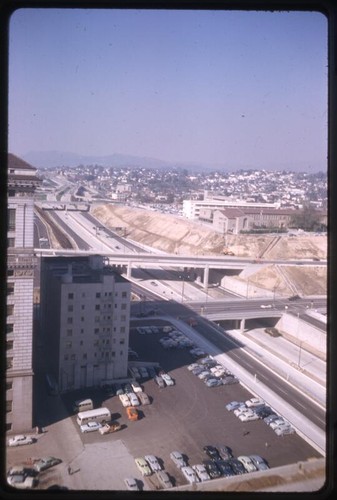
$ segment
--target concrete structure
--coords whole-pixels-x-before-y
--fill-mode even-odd
[[[8,240],[7,261],[7,304],[6,327],[6,360],[7,364],[6,395],[6,430],[10,432],[21,432],[32,428],[32,401],[33,379],[32,353],[33,339],[33,288],[34,270],[36,266],[36,259],[34,255],[33,237],[34,221],[34,192],[41,182],[36,175],[36,169],[16,156],[8,154],[8,219],[7,236]]]
[[[50,375],[57,384],[60,392],[109,383],[116,379],[126,377],[127,373],[131,284],[109,266],[105,266],[103,257],[97,255],[86,257],[58,257],[42,258],[41,267],[41,330],[46,348]]]

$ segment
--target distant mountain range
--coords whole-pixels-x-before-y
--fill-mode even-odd
[[[105,167],[135,167],[159,169],[172,168],[176,167],[181,168],[185,168],[191,170],[199,170],[216,168],[209,165],[199,165],[191,163],[168,162],[159,159],[120,154],[117,153],[105,156],[86,156],[70,152],[52,151],[30,151],[21,158],[33,166],[38,168],[66,167],[75,167],[79,165],[97,165]]]

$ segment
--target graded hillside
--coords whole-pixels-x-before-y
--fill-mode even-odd
[[[183,218],[142,209],[110,204],[94,206],[91,213],[110,228],[119,227],[125,228],[125,235],[135,241],[168,253],[200,255],[206,254],[221,255],[225,246],[229,248],[236,256],[257,258],[261,256],[272,259],[280,258],[289,259],[317,258],[325,259],[327,255],[327,236],[286,236],[278,237],[267,235],[230,235],[222,236],[206,226]]]
[[[284,235],[280,236],[266,235],[229,235],[223,236],[215,232],[204,225],[171,215],[163,214],[143,209],[132,208],[119,205],[107,204],[93,207],[92,214],[110,228],[123,227],[122,235],[144,245],[169,253],[193,255],[223,255],[224,248],[230,249],[236,256],[258,259],[263,263],[263,259],[327,259],[327,236],[310,236],[306,235],[296,236]],[[291,266],[283,267],[275,265],[270,265],[251,270],[232,277],[234,281],[249,283],[263,289],[272,290],[277,289],[277,294],[284,295],[290,295],[297,292],[303,295],[325,295],[327,287],[327,269],[323,266],[312,267],[304,266]]]

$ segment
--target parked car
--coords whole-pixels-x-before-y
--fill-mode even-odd
[[[269,425],[273,430],[277,427],[284,426],[282,427],[290,425],[289,423],[285,421],[281,416],[280,418],[273,420]]]
[[[222,385],[230,385],[239,383],[241,381],[238,378],[233,375],[227,375],[221,378]]]
[[[142,378],[148,378],[148,372],[146,368],[144,367],[139,367],[138,369]]]
[[[211,479],[207,471],[205,466],[202,464],[195,464],[197,465],[193,465],[192,468],[195,472],[200,482],[203,482]]]
[[[103,425],[102,426],[99,430],[99,432],[102,436],[103,435],[111,433],[118,431],[122,429],[122,425],[118,422],[117,421],[115,422],[107,423]]]
[[[80,429],[82,433],[92,432],[95,431],[99,430],[102,426],[102,424],[98,422],[90,421],[86,424],[84,424],[80,425]]]
[[[31,476],[29,476],[23,473],[16,473],[11,475],[7,476],[7,480],[8,484],[16,488],[21,489],[31,489],[35,487],[38,483],[37,479]]]
[[[231,403],[226,404],[226,409],[229,411],[233,411],[238,408],[241,407],[245,407],[245,403],[243,402],[235,401],[229,402]]]
[[[33,467],[37,472],[41,472],[62,462],[62,460],[58,458],[51,456],[46,456],[48,457],[43,457],[35,461],[34,462]]]
[[[129,398],[127,394],[121,394],[120,393],[119,398],[124,408],[131,406],[131,403]]]
[[[191,371],[194,369],[199,367],[200,365],[197,363],[193,363],[189,365],[188,364],[187,368],[190,372]]]
[[[191,484],[199,482],[199,480],[196,473],[191,466],[185,466],[181,468],[181,471],[189,483]]]
[[[217,448],[211,445],[207,445],[203,447],[204,454],[205,452],[210,459],[214,460],[220,460],[221,458],[219,452]]]
[[[170,488],[174,485],[173,484],[169,476],[166,471],[158,471],[156,474],[157,477],[160,483],[163,487],[165,489]]]
[[[236,458],[233,458],[228,461],[236,476],[237,475],[243,474],[247,472],[243,464]]]
[[[152,472],[148,464],[144,458],[142,457],[137,457],[139,458],[135,458],[135,461],[136,465],[143,476],[148,476],[152,474]]]
[[[141,386],[137,381],[133,381],[131,384],[132,388],[134,393],[139,393],[143,391],[141,390],[143,390]]]
[[[234,476],[236,474],[235,473],[229,462],[229,459],[225,460],[216,460],[215,463],[219,470],[221,474],[221,476],[226,477]]]
[[[257,414],[260,419],[263,419],[268,416],[274,413],[272,409],[271,408],[267,406],[262,406],[264,407],[258,407],[253,409],[253,411]]]
[[[147,370],[149,377],[154,378],[156,375],[155,369],[151,366],[149,366],[148,365]]]
[[[131,406],[139,406],[140,404],[140,402],[137,396],[134,392],[132,392],[128,394],[129,401],[130,399]]]
[[[125,394],[129,394],[133,392],[133,389],[130,383],[126,383],[128,384],[125,384],[123,388],[124,388],[124,390]]]
[[[213,378],[206,380],[206,382],[205,383],[207,387],[214,387],[222,385],[222,383],[220,379]]]
[[[171,386],[175,385],[175,382],[174,381],[169,374],[165,373],[164,372],[161,376],[162,378],[165,382],[167,386]]]
[[[242,463],[247,472],[253,472],[257,470],[257,468],[249,456],[240,455],[242,456],[238,456],[237,459],[238,460]]]
[[[160,471],[162,468],[157,458],[153,455],[146,455],[144,458],[148,463],[152,471],[155,472]]]
[[[154,379],[156,383],[160,388],[164,388],[165,387],[165,383],[161,376],[157,375]]]
[[[191,370],[194,375],[198,375],[206,369],[203,366],[199,365],[197,366]]]
[[[249,456],[255,467],[259,470],[268,470],[269,468],[268,464],[266,462],[261,456],[257,455],[251,455]]]
[[[137,480],[132,477],[128,477],[124,479],[124,482],[128,490],[133,491],[140,491],[140,489]]]
[[[232,458],[233,456],[232,449],[227,446],[224,445],[218,448],[218,449],[220,457],[224,460],[226,460]]]
[[[203,460],[203,463],[211,479],[217,478],[221,477],[221,472],[217,466],[216,462],[212,460]]]
[[[135,421],[139,419],[139,414],[136,408],[132,406],[126,408],[127,416],[130,421]]]
[[[177,451],[174,451],[170,453],[170,457],[171,459],[177,467],[181,469],[183,467],[187,466],[187,464],[181,452]]]
[[[15,465],[10,468],[7,473],[7,476],[9,476],[17,474],[23,474],[27,476],[35,477],[38,475],[38,471],[33,467],[26,466],[25,464],[21,464],[19,465]]]
[[[121,385],[122,384],[115,384],[115,392],[117,396],[118,396],[125,393],[124,392],[124,391]]]
[[[263,421],[268,425],[275,420],[280,418],[279,414],[273,413],[267,416],[268,417],[263,418]]]
[[[197,375],[200,380],[204,380],[206,377],[210,376],[214,377],[214,376],[211,372],[207,370],[203,370],[202,372]]]
[[[265,404],[265,403],[261,398],[253,397],[245,402],[246,406],[250,408],[262,406],[266,405]]]
[[[259,418],[257,414],[252,411],[248,411],[248,412],[241,413],[238,417],[240,421],[245,422],[258,420]]]
[[[290,425],[286,425],[284,426],[279,426],[274,429],[274,431],[278,436],[282,436],[295,433],[295,429]]]
[[[35,439],[30,436],[22,435],[17,435],[9,439],[8,444],[8,445],[12,447],[17,446],[26,445],[31,444],[35,442]]]
[[[144,392],[140,392],[139,394],[138,392],[138,398],[141,404],[144,405],[149,405],[151,403],[150,400],[149,396]]]
[[[240,406],[233,411],[234,415],[238,417],[240,415],[244,413],[251,412],[252,412],[252,410],[248,408],[244,405],[245,406]]]

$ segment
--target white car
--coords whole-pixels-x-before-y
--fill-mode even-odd
[[[195,472],[197,475],[197,476],[201,482],[206,481],[211,479],[207,471],[205,466],[201,464],[195,464],[197,465],[193,465],[192,468]]]
[[[207,370],[205,370],[203,371],[199,374],[197,375],[200,380],[204,380],[206,378],[210,375],[212,374]]]
[[[241,414],[238,417],[240,421],[245,422],[258,420],[259,418],[257,414],[253,412],[245,412]]]
[[[157,458],[153,455],[145,455],[144,457],[145,459],[148,463],[152,471],[155,472],[160,471],[162,468]]]
[[[27,475],[23,473],[16,473],[11,475],[7,476],[7,480],[8,484],[16,488],[21,489],[29,489],[33,488],[37,485],[38,481],[36,478]]]
[[[265,405],[265,401],[260,398],[254,397],[245,402],[246,406],[250,408],[254,408],[256,407]]]
[[[281,436],[295,433],[295,429],[290,425],[285,425],[287,426],[279,426],[274,429],[274,432],[277,434],[275,435]]]
[[[90,421],[86,424],[82,424],[80,427],[81,432],[84,433],[96,431],[102,427],[101,423],[92,421]]]
[[[35,439],[29,436],[23,435],[17,435],[9,439],[8,444],[10,446],[18,446],[22,445],[31,444],[35,442]]]
[[[247,472],[253,472],[257,470],[257,468],[249,456],[238,456],[237,458],[243,465]]]
[[[131,406],[139,406],[140,404],[140,402],[137,396],[134,392],[132,392],[128,394],[128,397],[131,404]]]
[[[127,394],[120,394],[119,397],[120,400],[123,406],[123,407],[127,407],[131,406],[131,403],[129,398]]]
[[[270,304],[266,305],[262,304],[261,306],[260,304],[260,308],[267,309],[272,308],[272,305]]]
[[[186,467],[182,467],[181,470],[183,474],[189,483],[191,484],[199,482],[199,480],[195,472],[192,467],[188,466],[184,466]]]
[[[273,430],[277,427],[281,427],[287,426],[291,425],[282,418],[278,418],[270,423],[269,425]]]
[[[174,385],[174,381],[169,374],[165,373],[164,372],[161,376],[164,381],[165,382],[167,386],[171,386]]]
[[[250,412],[253,411],[245,406],[241,406],[233,410],[234,415],[238,417],[240,415],[244,413]]]
[[[191,371],[195,368],[199,367],[200,365],[197,363],[193,363],[189,365],[188,364],[187,368],[190,372]]]
[[[137,482],[134,478],[130,477],[128,477],[124,479],[124,482],[128,490],[133,491],[140,491],[140,489]]]
[[[136,381],[132,381],[134,382],[131,382],[131,385],[135,394],[136,393],[142,392],[142,388],[140,384]]]
[[[187,464],[181,452],[177,451],[174,451],[170,453],[170,457],[171,459],[178,468],[181,468],[187,465]]]

